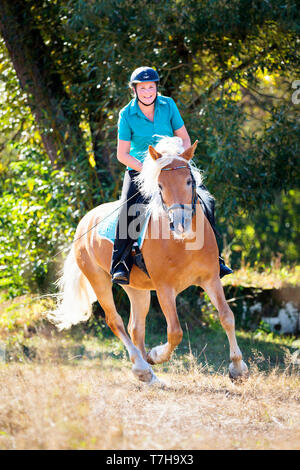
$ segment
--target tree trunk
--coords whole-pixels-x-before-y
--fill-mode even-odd
[[[26,92],[28,103],[35,118],[40,131],[43,143],[47,153],[53,165],[57,163],[59,165],[86,153],[79,122],[79,117],[72,109],[72,105],[51,57],[50,52],[45,45],[40,32],[36,26],[29,7],[27,3],[21,0],[0,0],[0,31],[3,37],[22,88]]]

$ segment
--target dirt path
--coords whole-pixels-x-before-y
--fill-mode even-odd
[[[174,369],[164,375],[160,369],[159,375],[170,385],[164,389],[139,384],[132,376],[129,365],[123,361],[118,369],[107,365],[103,367],[88,364],[69,366],[62,365],[10,364],[0,366],[0,449],[202,449],[300,449],[300,379],[295,375],[273,373],[266,375],[254,370],[247,384],[240,386],[233,385],[227,376],[206,374],[196,369],[187,374]]]

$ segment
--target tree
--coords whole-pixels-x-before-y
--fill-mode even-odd
[[[80,125],[80,114],[72,104],[56,66],[51,57],[50,50],[46,45],[33,17],[30,10],[30,2],[3,0],[0,4],[0,29],[21,85],[27,96],[29,105],[36,119],[46,151],[52,163],[70,160],[75,148],[78,154],[85,153]]]
[[[28,159],[28,166],[21,165],[27,187],[32,184],[30,174],[33,163],[37,174],[45,158],[68,175],[64,194],[61,185],[59,201],[51,198],[52,205],[62,217],[73,183],[78,188],[84,187],[84,197],[78,189],[73,195],[71,203],[77,218],[89,207],[118,197],[122,170],[115,157],[118,112],[130,99],[128,80],[133,69],[146,64],[156,67],[161,77],[160,91],[176,100],[192,139],[199,139],[195,161],[204,171],[206,185],[216,198],[218,211],[218,222],[231,239],[236,231],[246,232],[250,215],[259,226],[258,233],[265,233],[264,219],[269,229],[273,222],[260,216],[263,210],[276,215],[276,206],[282,206],[279,219],[289,223],[282,215],[288,206],[291,220],[298,205],[289,203],[288,198],[296,199],[299,182],[298,164],[300,129],[298,114],[299,106],[292,101],[292,82],[299,78],[299,51],[300,14],[296,2],[280,0],[269,1],[253,0],[196,0],[136,1],[114,0],[1,0],[0,5],[0,32],[6,46],[5,52],[1,41],[0,48],[4,61],[0,66],[0,154],[0,191],[4,201],[3,213],[9,218],[14,198],[9,195],[18,193],[18,204],[22,204],[21,192],[16,191],[16,162]],[[29,198],[35,206],[40,195],[48,195],[46,183],[53,192],[52,173],[48,167],[46,182]],[[289,246],[288,229],[283,242],[278,244],[273,236],[268,255]],[[56,238],[61,245],[64,239],[63,231],[59,237],[59,221],[48,240],[54,253]],[[293,254],[286,261],[295,260],[294,238],[293,246],[284,252]],[[41,151],[37,129],[38,127],[45,150]],[[24,139],[24,128],[32,137]],[[16,260],[19,255],[18,246],[13,256]],[[243,244],[242,236],[233,245]],[[31,162],[34,154],[38,163]],[[24,96],[31,110],[25,106]],[[77,222],[70,217],[70,225]],[[12,222],[10,236],[14,233]],[[31,238],[40,237],[36,232]]]
[[[296,110],[289,105],[291,94],[291,75],[296,72],[299,61],[297,51],[299,36],[299,14],[294,3],[281,1],[263,2],[257,0],[209,1],[176,1],[156,2],[108,0],[88,2],[80,0],[30,0],[10,2],[2,0],[0,10],[0,28],[21,84],[26,91],[29,103],[38,123],[46,150],[51,161],[67,161],[75,156],[88,157],[80,125],[82,121],[87,123],[95,162],[104,197],[108,196],[117,182],[119,173],[115,158],[117,117],[119,109],[129,101],[127,81],[132,70],[138,65],[148,63],[156,65],[162,78],[162,91],[173,97],[178,102],[192,137],[200,137],[201,164],[206,167],[213,193],[232,211],[231,199],[244,206],[244,190],[241,184],[241,164],[246,170],[250,166],[260,170],[253,173],[250,182],[246,174],[242,176],[258,199],[262,199],[256,188],[263,186],[266,198],[273,190],[273,175],[271,185],[260,177],[267,169],[279,174],[274,135],[294,126],[294,134],[288,137],[289,156],[284,160],[286,174],[293,176],[289,181],[277,179],[277,189],[293,184],[295,159],[299,127],[296,121]],[[285,92],[280,94],[276,85],[270,94],[262,89],[265,76],[274,77]],[[229,182],[234,183],[237,173],[240,192],[232,191]],[[225,183],[220,186],[218,175],[223,175]],[[273,116],[281,115],[274,128]],[[274,137],[268,140],[270,126]],[[259,154],[263,144],[264,160]]]

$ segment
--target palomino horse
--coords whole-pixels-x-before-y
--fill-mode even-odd
[[[155,148],[150,147],[138,180],[142,193],[150,198],[151,215],[142,249],[144,259],[150,278],[134,264],[130,277],[130,284],[122,286],[130,300],[131,308],[127,334],[121,317],[117,312],[113,298],[110,271],[112,245],[110,241],[100,237],[96,225],[119,206],[119,201],[107,203],[96,207],[83,217],[78,226],[75,236],[76,241],[73,245],[64,265],[64,272],[60,282],[61,298],[56,311],[50,316],[60,329],[67,328],[74,324],[88,319],[91,314],[91,305],[97,298],[105,313],[106,322],[113,332],[124,344],[133,363],[133,372],[138,379],[149,384],[158,381],[150,365],[161,363],[169,360],[173,351],[182,339],[183,333],[176,310],[176,296],[190,285],[200,286],[206,291],[219,313],[221,323],[225,330],[229,341],[231,362],[229,372],[231,379],[247,378],[248,370],[236,341],[234,316],[226,301],[219,275],[218,248],[212,228],[204,215],[196,193],[196,187],[201,181],[201,174],[190,162],[194,154],[197,144],[184,151],[181,140],[177,137],[162,138]],[[155,290],[167,323],[167,343],[152,348],[147,354],[145,348],[145,321],[150,306],[150,290]]]

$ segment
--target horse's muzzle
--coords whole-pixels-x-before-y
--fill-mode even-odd
[[[195,235],[192,230],[192,223],[193,211],[191,205],[178,204],[174,204],[168,208],[168,215],[170,222],[170,228],[174,233],[174,237],[178,239],[186,239],[191,238]]]

